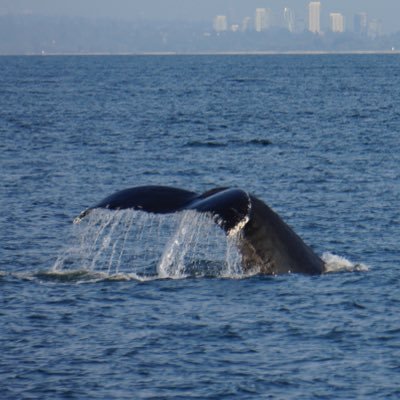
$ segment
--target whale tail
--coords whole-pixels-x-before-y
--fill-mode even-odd
[[[197,197],[197,193],[181,189],[162,186],[142,186],[121,190],[105,198],[95,205],[83,211],[74,219],[74,223],[78,223],[94,209],[101,208],[114,210],[123,209],[133,209],[153,213],[159,213],[163,214],[177,212],[192,200]]]
[[[94,209],[101,208],[114,210],[123,209],[133,209],[151,213],[160,214],[172,213],[187,210],[193,210],[201,212],[207,212],[215,216],[215,220],[225,231],[229,232],[248,215],[250,207],[250,199],[248,194],[242,190],[229,188],[219,188],[213,189],[200,195],[193,192],[171,187],[159,186],[144,186],[121,190],[107,197],[95,205],[83,211],[74,219],[74,223],[78,223]]]
[[[75,218],[74,223],[78,223],[94,209],[103,208],[115,210],[128,208],[158,214],[172,213],[187,210],[192,210],[210,214],[216,223],[229,235],[233,233],[240,233],[239,249],[242,255],[244,269],[248,270],[257,267],[261,273],[270,274],[295,273],[320,274],[324,271],[324,263],[282,219],[268,206],[257,198],[240,189],[232,188],[216,188],[199,195],[194,192],[181,189],[162,186],[142,186],[119,191],[104,199],[96,205],[85,210]]]

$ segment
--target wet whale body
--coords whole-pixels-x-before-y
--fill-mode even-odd
[[[261,200],[243,190],[235,188],[216,188],[201,194],[177,188],[162,186],[140,186],[119,191],[107,197],[94,206],[84,210],[74,221],[79,222],[94,209],[101,208],[114,210],[123,209],[133,209],[151,213],[162,214],[191,210],[209,214],[215,221],[228,235],[238,233],[238,246],[242,259],[242,264],[244,271],[257,268],[260,273],[273,275],[291,273],[300,273],[313,275],[323,273],[325,269],[324,263],[302,239],[282,220],[280,216]]]

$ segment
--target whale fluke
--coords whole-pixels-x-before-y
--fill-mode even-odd
[[[313,251],[271,208],[258,198],[240,189],[234,188],[216,188],[201,194],[177,188],[162,186],[140,186],[119,191],[107,197],[95,205],[82,212],[73,222],[78,223],[94,209],[103,208],[114,210],[123,209],[133,209],[151,213],[162,214],[179,212],[185,210],[192,210],[210,214],[218,225],[228,234],[239,231],[238,247],[242,257],[243,270],[259,269],[260,273],[273,275],[289,273],[320,274],[325,270],[324,262]]]

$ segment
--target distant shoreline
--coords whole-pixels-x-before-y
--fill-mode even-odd
[[[66,53],[49,53],[45,52],[39,53],[8,53],[0,54],[0,57],[17,57],[24,56],[28,57],[49,56],[214,56],[220,56],[233,55],[241,56],[246,55],[253,56],[262,55],[260,56],[273,55],[390,55],[400,55],[400,50],[383,50],[379,51],[375,50],[368,51],[364,50],[359,51],[234,51],[202,52],[134,52],[120,53],[100,52],[74,53],[76,52]]]

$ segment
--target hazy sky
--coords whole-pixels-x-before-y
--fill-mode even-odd
[[[44,15],[60,15],[94,17],[108,17],[115,18],[155,20],[166,19],[211,21],[215,14],[224,14],[229,16],[232,22],[239,22],[246,16],[253,16],[256,7],[267,7],[278,13],[286,6],[293,8],[299,18],[306,18],[307,5],[310,0],[0,0],[0,14],[17,13],[30,13]],[[375,18],[381,20],[384,33],[400,31],[400,0],[321,0],[323,18],[327,19],[329,12],[340,12],[344,14],[350,26],[355,12],[366,11],[370,18]]]

